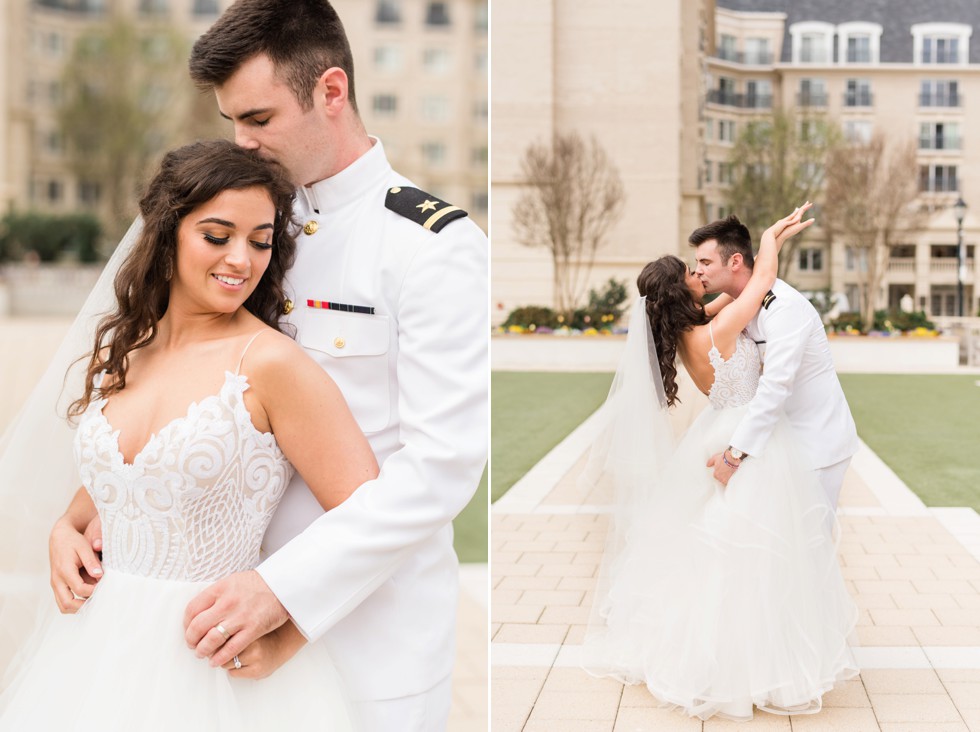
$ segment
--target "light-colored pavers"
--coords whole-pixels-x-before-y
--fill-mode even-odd
[[[609,491],[580,488],[576,479],[586,464],[585,454],[599,428],[598,418],[587,420],[493,507],[491,571],[491,729],[495,732],[534,732],[538,730],[631,732],[641,730],[772,730],[864,732],[980,731],[980,517],[970,509],[929,509],[863,444],[846,477],[841,499],[839,557],[845,580],[860,610],[855,654],[863,673],[826,694],[821,713],[786,717],[757,712],[752,722],[737,724],[714,719],[704,723],[660,706],[644,688],[591,677],[579,668],[579,657],[609,518]]]

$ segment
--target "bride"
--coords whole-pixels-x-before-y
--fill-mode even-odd
[[[326,511],[340,503],[379,468],[334,382],[277,325],[283,302],[282,279],[296,249],[290,230],[293,187],[278,167],[225,140],[192,144],[168,153],[140,205],[144,227],[115,279],[116,309],[100,323],[84,375],[85,387],[68,412],[78,420],[73,453],[83,483],[64,518],[80,531],[97,515],[102,522],[104,571],[87,600],[61,585],[53,585],[59,607],[77,614],[49,617],[44,630],[21,653],[19,668],[0,700],[0,729],[348,730],[352,728],[339,679],[321,644],[303,645],[298,631],[288,622],[273,640],[299,651],[279,672],[263,681],[262,654],[240,655],[226,668],[214,668],[186,646],[182,621],[186,604],[215,579],[256,566],[263,534],[295,467],[305,478]],[[218,624],[208,632],[226,639],[231,631]]]
[[[589,673],[643,685],[663,704],[705,720],[715,715],[738,721],[752,719],[753,707],[780,714],[818,713],[824,692],[858,672],[846,640],[858,616],[838,569],[833,535],[833,508],[811,472],[804,469],[794,431],[783,418],[762,454],[740,465],[726,487],[713,479],[711,457],[721,453],[758,387],[761,367],[757,346],[742,333],[776,279],[779,249],[784,241],[813,223],[801,220],[808,203],[764,232],[750,281],[737,299],[722,297],[703,307],[704,284],[677,257],[665,256],[647,265],[637,279],[640,296],[631,316],[626,349],[605,407],[610,425],[590,457],[587,477],[594,480],[600,472],[609,476],[616,491],[613,520],[583,652],[583,665]],[[710,402],[675,447],[666,410],[677,402],[677,356]]]

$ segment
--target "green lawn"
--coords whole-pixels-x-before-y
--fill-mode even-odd
[[[885,375],[845,374],[840,377],[861,437],[928,506],[968,506],[980,511],[980,388],[976,384],[978,377],[967,375]],[[492,500],[499,498],[528,470],[604,401],[613,374],[609,373],[523,373],[501,372],[492,374]]]
[[[967,375],[893,375],[845,374],[840,377],[861,437],[902,480],[929,506],[969,506],[980,512],[980,388],[976,384],[978,377]]]
[[[461,562],[477,562],[486,563],[488,559],[488,486],[487,473],[485,469],[480,484],[476,493],[467,506],[457,517],[453,522],[454,532],[454,546]]]
[[[492,500],[496,500],[550,450],[602,404],[608,392],[613,373],[558,373],[494,372],[491,376],[491,446]]]

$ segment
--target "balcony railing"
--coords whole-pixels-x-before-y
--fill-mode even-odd
[[[960,137],[955,136],[934,136],[930,137],[919,137],[919,150],[960,150],[962,146]]]
[[[933,273],[956,275],[958,267],[957,259],[952,257],[932,257],[930,263],[930,271]],[[972,275],[974,268],[974,262],[973,258],[966,258],[965,263],[967,273]]]
[[[719,89],[713,89],[708,91],[708,102],[716,104],[741,108],[752,108],[767,109],[772,107],[772,94],[738,93],[731,91]]]
[[[961,96],[957,93],[920,93],[919,98],[919,106],[924,107],[960,107],[962,102]]]
[[[845,107],[871,107],[873,104],[873,94],[869,91],[846,91],[843,96],[843,103]]]
[[[716,58],[741,64],[750,65],[768,66],[773,64],[773,54],[768,52],[743,52],[720,48],[716,50]]]
[[[915,273],[915,257],[903,258],[893,257],[888,260],[888,272],[895,273]]]
[[[803,107],[826,107],[828,102],[828,96],[826,92],[801,92],[797,94],[797,105]]]

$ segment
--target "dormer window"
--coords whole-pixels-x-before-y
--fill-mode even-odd
[[[838,61],[842,64],[877,64],[879,61],[882,26],[874,23],[860,22],[850,22],[837,25],[838,43]]]
[[[797,63],[829,64],[832,60],[835,26],[831,24],[817,21],[808,21],[791,24],[790,29],[792,42],[792,62]]]
[[[923,23],[912,25],[914,64],[919,65],[967,65],[969,57],[969,44],[973,29],[970,25],[954,23]]]

